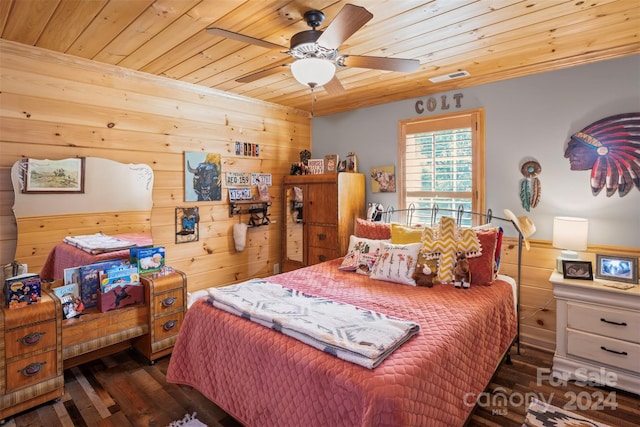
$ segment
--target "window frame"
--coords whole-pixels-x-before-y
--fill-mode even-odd
[[[405,209],[409,207],[407,203],[405,158],[406,136],[412,134],[465,127],[472,127],[472,179],[471,204],[473,212],[484,213],[486,204],[485,186],[486,182],[485,147],[485,115],[484,108],[465,111],[403,120],[398,121],[398,176],[402,178],[397,180],[399,209]],[[478,225],[482,222],[480,216],[472,215],[472,225]],[[456,192],[434,192],[434,194],[440,194],[447,197],[453,197]]]

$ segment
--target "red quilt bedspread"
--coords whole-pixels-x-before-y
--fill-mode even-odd
[[[420,333],[404,344],[373,370],[342,360],[252,322],[217,309],[204,300],[197,301],[188,311],[171,358],[167,374],[167,381],[194,387],[246,426],[262,427],[363,426],[461,426],[475,405],[475,398],[484,390],[504,353],[517,333],[512,287],[507,283],[499,280],[491,286],[473,286],[466,291],[446,285],[437,285],[432,288],[420,288],[373,280],[366,276],[337,270],[339,259],[271,277],[269,281],[312,294],[327,297],[419,323]]]

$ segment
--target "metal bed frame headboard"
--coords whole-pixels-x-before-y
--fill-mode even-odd
[[[521,272],[522,246],[524,237],[517,226],[511,219],[495,216],[489,208],[486,213],[476,212],[465,210],[463,205],[459,205],[457,209],[441,208],[436,204],[426,208],[416,208],[412,202],[407,209],[395,209],[389,206],[382,215],[382,222],[390,222],[394,214],[405,213],[405,223],[409,226],[412,222],[415,211],[431,211],[430,225],[432,226],[436,221],[440,212],[455,213],[456,223],[459,227],[465,214],[474,217],[483,218],[485,224],[491,223],[493,219],[510,223],[518,234],[517,276],[516,283],[516,304],[517,326],[516,345],[517,343],[517,354],[520,355],[520,294]]]

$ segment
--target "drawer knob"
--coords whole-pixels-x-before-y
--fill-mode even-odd
[[[319,240],[321,240],[322,241],[326,239],[326,234],[324,233],[319,233],[318,236]]]
[[[627,326],[627,323],[625,322],[618,322],[606,320],[605,318],[603,318],[599,319],[603,322],[610,324],[621,326]]]
[[[46,332],[33,332],[28,334],[23,337],[18,339],[19,342],[26,346],[30,346],[38,344],[45,333]]]
[[[319,261],[323,262],[326,261],[327,257],[324,255],[322,254],[318,256]]]
[[[173,306],[177,299],[177,298],[172,296],[170,297],[164,298],[161,302],[162,306],[165,307],[169,307]]]
[[[602,346],[601,345],[601,349],[605,351],[621,355],[627,356],[629,354],[625,351],[618,351],[607,349],[606,347]]]
[[[178,321],[176,320],[169,320],[162,325],[164,331],[169,331],[171,330],[177,325]]]
[[[28,365],[24,368],[17,371],[26,377],[31,377],[36,375],[41,371],[43,366],[46,362],[35,362]]]

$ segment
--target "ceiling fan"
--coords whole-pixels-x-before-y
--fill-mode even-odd
[[[294,61],[288,64],[283,64],[240,77],[236,81],[246,83],[280,72],[282,68],[290,66],[293,75],[297,81],[313,89],[318,86],[323,86],[328,93],[332,95],[343,93],[344,88],[335,75],[336,69],[342,67],[352,67],[404,72],[412,72],[418,70],[419,60],[370,56],[342,55],[338,52],[339,46],[374,17],[365,7],[346,4],[338,13],[324,31],[318,30],[325,17],[324,13],[318,10],[310,10],[304,13],[303,18],[312,29],[296,33],[290,38],[290,48],[242,34],[215,27],[207,28],[206,31],[210,34],[227,38],[271,49],[278,49],[291,56]]]

